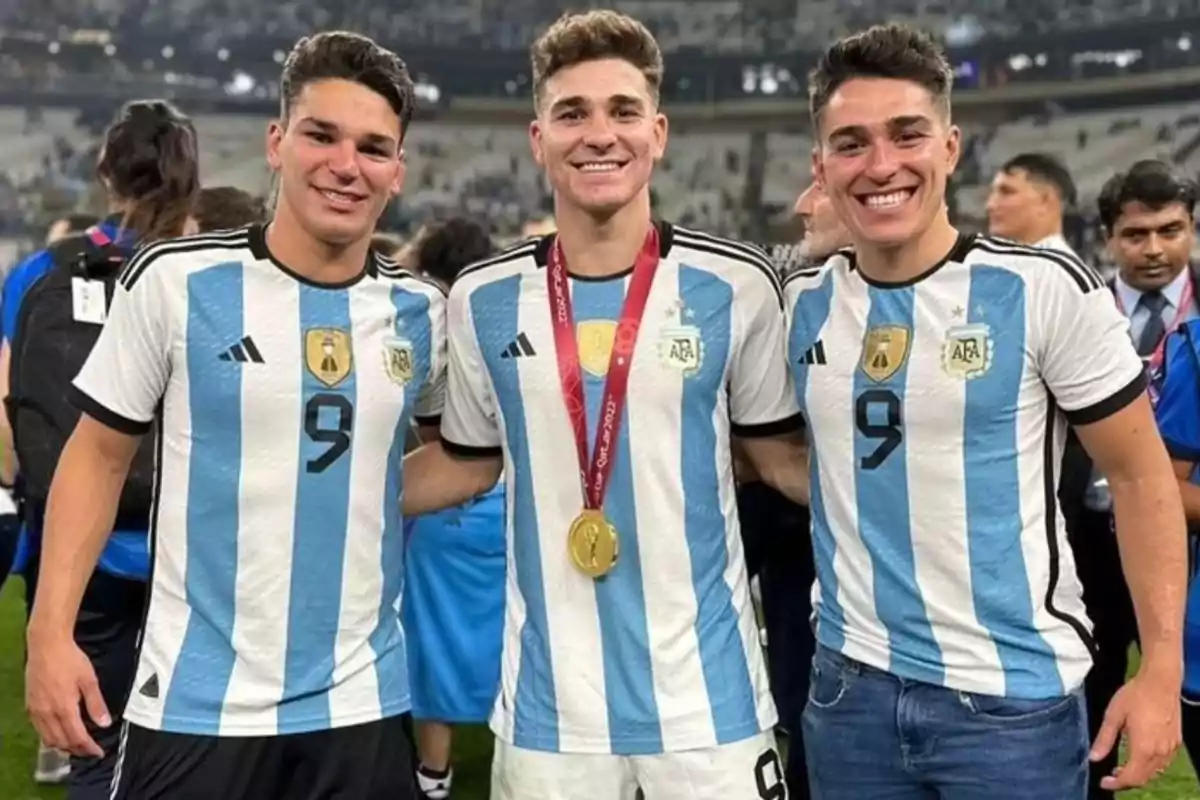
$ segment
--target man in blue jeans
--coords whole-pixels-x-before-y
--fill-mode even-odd
[[[811,511],[818,581],[817,640],[804,736],[813,796],[819,800],[1079,800],[1086,794],[1089,746],[1081,686],[1091,664],[1091,636],[1056,500],[1056,476],[1068,420],[1110,485],[1125,571],[1135,603],[1144,655],[1139,673],[1115,696],[1090,755],[1102,757],[1124,732],[1131,755],[1103,785],[1116,790],[1142,785],[1170,763],[1178,744],[1186,558],[1183,511],[1169,460],[1154,427],[1142,366],[1129,338],[1128,325],[1097,275],[1072,256],[959,233],[949,222],[944,191],[960,155],[960,132],[950,121],[951,68],[931,37],[903,26],[889,24],[840,40],[821,58],[808,83],[816,139],[815,174],[851,235],[854,248],[791,277],[785,291],[791,315],[788,355],[809,434]]]

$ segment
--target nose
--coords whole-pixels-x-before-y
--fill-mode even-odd
[[[593,149],[603,151],[608,150],[616,144],[617,139],[613,123],[607,114],[593,114],[589,119],[584,134],[584,144]]]
[[[1164,243],[1162,237],[1157,233],[1152,232],[1146,239],[1142,254],[1148,259],[1156,261],[1160,259],[1164,254]]]
[[[793,208],[794,215],[805,219],[810,216],[812,212],[815,184],[810,184],[806,189],[799,194]]]
[[[889,142],[880,142],[870,149],[866,173],[869,178],[879,184],[885,184],[895,175],[899,168],[899,160],[895,147]]]
[[[328,166],[335,175],[344,180],[351,180],[357,177],[359,173],[357,145],[351,140],[347,139],[339,142],[329,152]]]

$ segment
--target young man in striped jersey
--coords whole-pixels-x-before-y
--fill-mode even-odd
[[[1068,421],[1111,483],[1126,574],[1137,606],[1144,656],[1139,672],[1114,699],[1091,754],[1099,758],[1126,734],[1129,762],[1104,781],[1112,789],[1142,785],[1169,764],[1178,744],[1185,558],[1183,514],[1167,455],[1154,427],[1140,360],[1131,346],[1125,322],[1096,273],[1068,255],[960,234],[950,223],[943,195],[959,154],[959,132],[950,122],[951,69],[931,38],[901,26],[880,26],[837,42],[823,55],[809,82],[818,147],[813,168],[851,234],[854,248],[794,277],[785,289],[792,318],[788,354],[810,435],[812,515],[818,579],[818,643],[804,733],[814,794],[826,800],[874,797],[957,800],[1084,798],[1086,792],[1089,746],[1081,686],[1091,663],[1091,637],[1056,501],[1056,475]],[[804,358],[819,346],[825,360]]]
[[[738,436],[757,471],[773,482],[803,484],[801,447],[786,435],[799,425],[783,354],[785,318],[772,266],[757,248],[651,221],[648,182],[667,141],[667,120],[657,109],[663,62],[656,43],[642,24],[613,11],[561,18],[532,46],[536,118],[531,127],[532,149],[555,191],[556,234],[536,239],[465,271],[451,291],[449,378],[442,442],[410,455],[404,510],[413,513],[455,503],[492,486],[505,465],[509,567],[501,688],[490,723],[498,736],[491,796],[503,800],[629,800],[640,788],[647,800],[786,797],[772,726],[776,723],[747,585],[731,467],[730,436]]]
[[[279,199],[270,225],[153,244],[131,261],[121,278],[99,342],[73,387],[83,416],[62,457],[49,502],[42,575],[29,633],[28,703],[39,732],[54,746],[85,752],[95,749],[82,726],[79,707],[103,726],[107,716],[90,667],[69,636],[80,594],[111,524],[124,473],[141,435],[157,431],[159,452],[150,601],[113,790],[116,798],[357,798],[389,800],[416,796],[404,716],[410,705],[404,638],[397,614],[404,547],[399,506],[403,444],[411,419],[436,425],[441,401],[433,387],[444,360],[444,295],[369,251],[370,237],[387,202],[399,192],[404,172],[402,141],[413,112],[413,86],[401,59],[362,36],[329,32],[299,41],[285,65],[281,82],[282,116],[267,132],[267,159],[279,178]]]

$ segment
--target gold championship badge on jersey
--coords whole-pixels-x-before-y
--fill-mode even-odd
[[[607,374],[614,345],[617,323],[610,320],[593,320],[579,323],[576,334],[578,345],[580,367],[588,373],[600,379]]]
[[[337,328],[314,328],[305,332],[305,361],[307,369],[318,381],[331,388],[342,382],[353,370],[353,360],[350,335],[348,331]]]
[[[872,328],[866,334],[863,345],[861,367],[865,375],[874,382],[881,383],[892,377],[904,364],[908,356],[911,343],[911,334],[908,328],[896,325],[888,325]]]

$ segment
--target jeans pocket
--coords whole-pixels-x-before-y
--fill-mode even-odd
[[[1008,698],[960,691],[960,698],[975,718],[1010,724],[1026,722],[1035,722],[1053,718],[1078,706],[1080,699],[1078,695],[1073,694],[1045,699],[1028,699]]]
[[[828,709],[834,707],[845,695],[848,683],[846,670],[831,659],[825,659],[818,656],[812,663],[808,699],[813,708]]]

